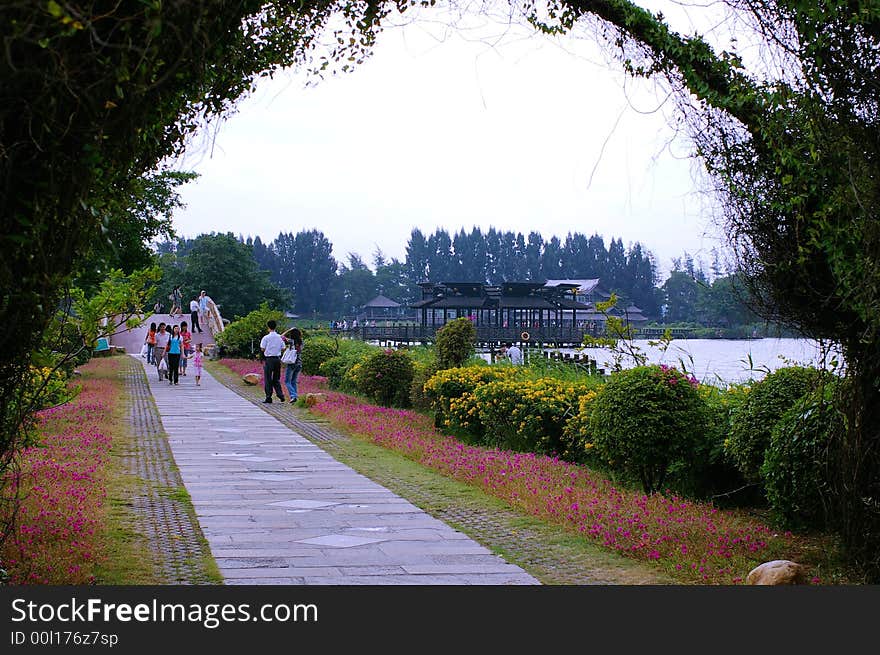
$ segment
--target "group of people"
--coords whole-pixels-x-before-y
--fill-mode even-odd
[[[303,344],[302,332],[297,328],[291,328],[281,335],[276,331],[277,325],[276,321],[270,319],[267,323],[268,332],[262,339],[260,345],[264,359],[264,385],[265,399],[263,403],[273,403],[272,396],[274,392],[280,402],[285,402],[281,381],[281,370],[282,364],[286,364],[284,382],[289,394],[289,403],[295,403],[298,398],[298,377],[302,367],[301,356]]]
[[[170,385],[175,385],[179,383],[179,377],[187,375],[187,362],[192,359],[194,377],[196,385],[200,387],[200,381],[202,374],[203,359],[202,342],[193,345],[193,336],[188,327],[187,322],[183,321],[178,325],[167,325],[163,321],[157,326],[155,322],[151,323],[144,342],[146,347],[145,356],[148,363],[156,366],[159,380],[167,379]]]
[[[523,364],[523,351],[516,345],[511,342],[508,342],[501,346],[500,352],[501,356],[509,359],[512,364],[517,365]]]
[[[203,333],[202,324],[207,325],[208,317],[208,309],[209,305],[212,301],[204,289],[192,298],[189,305],[190,315],[190,323],[193,331],[199,333]],[[169,312],[169,316],[183,316],[182,303],[182,294],[180,285],[176,285],[173,289],[168,298],[171,303],[171,308]],[[156,314],[162,313],[163,305],[158,300],[153,309]]]

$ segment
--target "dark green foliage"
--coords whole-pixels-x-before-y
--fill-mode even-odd
[[[880,53],[880,22],[876,3],[816,2],[728,2],[757,28],[745,42],[753,52],[767,53],[754,70],[747,70],[734,42],[730,51],[716,53],[702,36],[684,36],[670,29],[664,18],[625,0],[563,1],[550,11],[549,22],[536,3],[529,3],[534,22],[549,32],[568,29],[588,13],[609,24],[601,33],[633,76],[664,76],[677,97],[682,119],[714,183],[726,229],[755,310],[762,318],[791,327],[808,337],[838,342],[846,362],[847,398],[839,405],[847,417],[833,436],[830,503],[848,553],[875,581],[880,579],[880,397],[880,220]]]
[[[373,353],[379,348],[357,341],[339,341],[339,354],[322,362],[318,368],[318,373],[322,376],[327,377],[330,388],[353,392],[358,391],[350,377],[346,377],[346,373],[354,366],[365,361]]]
[[[328,386],[332,389],[342,389],[342,382],[345,374],[353,363],[349,359],[341,355],[337,355],[322,362],[318,368],[318,374],[328,379]]]
[[[734,385],[725,389],[704,385],[698,389],[706,403],[708,412],[708,426],[696,446],[694,462],[687,470],[682,471],[677,489],[689,496],[702,499],[711,498],[716,504],[740,506],[762,502],[761,486],[756,484],[749,484],[727,455],[724,445],[730,433],[732,418],[746,399],[749,391],[749,385]]]
[[[0,254],[0,321],[5,327],[0,336],[0,473],[15,454],[15,435],[23,416],[9,410],[26,375],[32,351],[38,347],[72,274],[85,267],[84,255],[105,258],[107,241],[128,247],[136,237],[164,231],[150,211],[140,211],[137,184],[148,179],[183,150],[194,131],[231,109],[239,98],[248,94],[257,78],[280,68],[299,65],[321,68],[309,50],[328,24],[352,35],[326,55],[325,64],[341,60],[343,70],[362,60],[373,43],[374,31],[383,13],[372,4],[337,1],[299,3],[247,0],[232,3],[203,0],[163,2],[74,0],[70,2],[2,2],[3,55],[0,59]]]
[[[431,399],[424,389],[425,385],[432,376],[439,370],[435,358],[426,361],[414,360],[414,372],[410,392],[410,404],[413,408],[421,410],[428,410],[432,408],[432,403]]]
[[[175,278],[163,280],[166,291],[181,283],[185,310],[189,307],[189,302],[204,288],[219,307],[223,317],[231,319],[245,315],[259,307],[265,301],[274,309],[283,309],[288,305],[289,295],[270,282],[268,273],[259,270],[253,257],[252,247],[240,242],[232,233],[201,235],[188,244],[188,250],[183,267]]]
[[[707,407],[688,378],[676,370],[655,366],[645,366],[617,373],[599,392],[593,403],[590,425],[590,434],[596,453],[608,466],[639,481],[647,494],[660,491],[669,475],[686,470],[694,461],[696,448],[708,427]]]
[[[772,431],[779,420],[794,404],[800,398],[815,388],[820,383],[821,375],[816,369],[799,367],[786,367],[769,374],[766,378],[754,386],[739,409],[732,414],[729,437],[726,446],[726,451],[736,466],[748,480],[755,481],[760,480],[760,472]]]
[[[259,308],[232,322],[222,333],[218,334],[216,340],[223,356],[230,357],[257,358],[261,355],[260,342],[263,336],[268,333],[267,321],[275,320],[277,324],[277,331],[282,332],[286,327],[286,320],[283,312],[271,309],[267,303],[262,303]]]
[[[302,350],[301,356],[303,369],[302,372],[307,375],[318,375],[320,367],[326,361],[338,355],[340,351],[338,342],[335,339],[327,337],[313,337],[305,340]]]
[[[319,313],[330,313],[337,309],[337,300],[334,296],[334,290],[337,286],[336,281],[337,263],[332,256],[332,245],[322,232],[314,230],[301,230],[297,233],[280,233],[268,248],[274,256],[272,260],[276,268],[270,269],[273,279],[283,288],[292,291],[296,311],[304,317],[310,318]]]
[[[767,499],[776,516],[788,528],[827,528],[825,503],[831,490],[829,486],[828,450],[835,427],[845,421],[845,416],[834,407],[833,398],[834,385],[828,385],[796,401],[773,428],[771,439],[761,471],[765,484]]]
[[[474,343],[476,339],[476,329],[472,321],[466,318],[459,318],[447,323],[437,331],[436,339],[437,361],[439,369],[444,369],[462,366],[474,352]]]
[[[389,349],[385,349],[372,354],[363,363],[357,379],[362,393],[386,407],[393,406],[405,407],[409,405],[409,395],[414,373],[414,367],[412,359],[406,352]]]

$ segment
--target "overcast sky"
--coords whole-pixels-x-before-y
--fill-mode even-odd
[[[178,166],[202,176],[181,190],[186,207],[173,220],[178,234],[188,236],[214,231],[256,236],[270,242],[279,232],[318,228],[331,240],[337,260],[357,251],[369,262],[377,246],[389,257],[402,258],[411,228],[418,227],[426,234],[441,226],[452,232],[477,226],[561,236],[573,231],[639,241],[656,254],[663,271],[684,249],[710,260],[709,250],[719,243],[706,198],[698,191],[699,167],[689,156],[689,143],[673,139],[668,112],[656,112],[663,95],[653,84],[628,81],[589,39],[529,37],[527,29],[512,29],[499,39],[499,26],[473,17],[463,29],[451,30],[423,21],[387,30],[379,39],[375,54],[354,72],[305,88],[306,77],[289,73],[261,84],[256,94],[240,104],[237,113],[209,134],[200,135]]]

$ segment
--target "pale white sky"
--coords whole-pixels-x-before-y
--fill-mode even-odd
[[[689,158],[690,145],[674,138],[669,123],[672,107],[656,112],[664,96],[653,84],[627,79],[588,38],[552,41],[518,28],[497,39],[501,28],[478,17],[456,31],[422,20],[381,34],[374,56],[352,73],[305,88],[306,77],[289,73],[261,84],[256,94],[241,103],[236,114],[210,133],[200,135],[178,166],[202,175],[181,190],[186,207],[173,220],[178,234],[189,236],[212,231],[251,235],[270,242],[278,233],[318,227],[333,242],[335,258],[343,261],[352,250],[369,262],[377,245],[388,256],[402,259],[411,228],[418,227],[426,234],[441,226],[451,231],[476,227],[564,236],[572,231],[623,238],[625,245],[638,240],[657,255],[662,271],[684,250],[710,258],[707,251],[720,243],[709,211],[710,201],[697,191],[699,165]]]

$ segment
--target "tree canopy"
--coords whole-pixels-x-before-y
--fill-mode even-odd
[[[738,52],[716,52],[703,37],[676,34],[662,17],[626,0],[519,0],[511,3],[545,33],[559,33],[591,24],[595,36],[609,43],[631,75],[662,77],[674,92],[686,126],[715,185],[727,230],[760,313],[795,326],[808,336],[837,340],[842,346],[847,363],[846,422],[829,449],[829,464],[837,478],[830,513],[854,555],[880,578],[880,337],[880,186],[880,4],[874,0],[725,0],[724,4],[750,22],[772,60],[765,71],[749,70]],[[392,9],[434,3],[401,0],[288,2],[197,0],[53,1],[4,3],[0,16],[5,32],[0,67],[0,289],[0,320],[8,327],[0,339],[0,432],[14,428],[6,410],[79,257],[112,221],[125,190],[182,151],[195,129],[231,110],[258,78],[285,66],[350,69],[369,52],[382,21]],[[437,233],[413,243],[412,273],[418,278],[435,256],[438,278],[451,278],[455,236]],[[559,243],[546,244],[542,275],[558,271]],[[514,276],[524,280],[535,259],[516,258]],[[489,256],[488,279],[498,275],[505,251]],[[513,248],[526,253],[527,237],[517,234]],[[330,47],[316,55],[323,34]],[[613,243],[616,268],[621,249]]]

